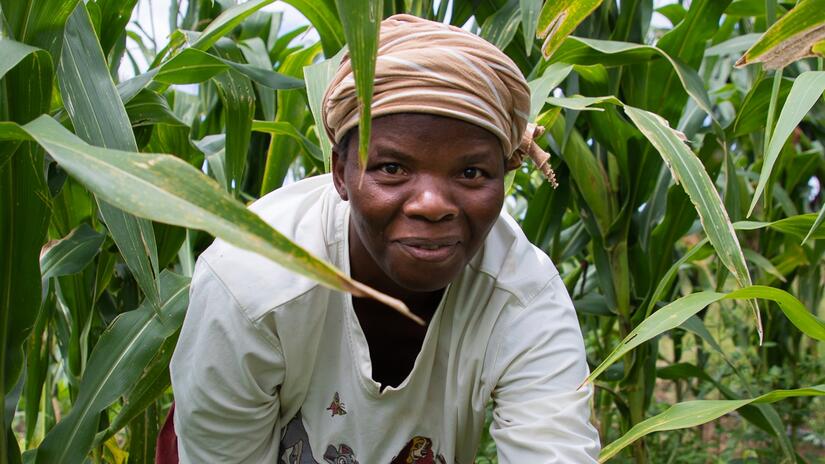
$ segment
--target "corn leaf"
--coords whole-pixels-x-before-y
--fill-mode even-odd
[[[205,51],[211,47],[222,37],[230,32],[248,17],[265,6],[275,1],[273,0],[250,0],[231,7],[224,11],[207,26],[190,47]]]
[[[800,2],[792,9],[769,28],[755,44],[737,61],[736,66],[741,67],[749,64],[762,62],[765,69],[778,69],[804,57],[813,55],[812,46],[825,39],[825,0],[806,0]]]
[[[285,135],[299,141],[304,152],[320,161],[323,161],[323,154],[320,147],[316,145],[296,129],[295,126],[287,122],[263,121],[253,121],[252,126],[252,131],[261,132],[277,135]]]
[[[788,319],[792,323],[803,333],[816,340],[825,341],[825,323],[813,314],[794,296],[780,289],[756,285],[725,293],[708,291],[691,294],[679,299],[655,312],[635,328],[586,379],[585,383],[595,380],[604,370],[636,347],[657,336],[682,324],[699,311],[712,303],[728,299],[760,298],[775,301]]]
[[[721,261],[735,277],[740,287],[747,287],[752,283],[742,250],[727,213],[720,197],[700,160],[696,156],[662,118],[652,113],[625,105],[625,112],[661,155],[676,181],[682,185],[696,209],[708,239],[715,249]],[[753,309],[761,341],[762,335],[762,327],[758,307],[754,304]]]
[[[188,301],[189,279],[164,270],[161,279],[161,295],[163,303],[160,310],[156,312],[148,303],[139,308],[120,315],[103,334],[91,354],[79,390],[79,394],[68,415],[49,432],[38,450],[36,462],[54,464],[83,462],[93,442],[101,411],[112,403],[138,380],[144,368],[153,358],[165,339],[177,331],[183,321]]]
[[[531,55],[536,34],[538,18],[542,8],[543,0],[519,0],[519,5],[521,12],[521,22],[525,45],[525,51],[528,57]]]
[[[105,239],[105,235],[97,232],[84,222],[83,224],[72,231],[69,235],[54,243],[46,249],[40,259],[40,266],[43,279],[79,272],[91,262],[100,249]]]
[[[825,71],[809,71],[803,73],[796,78],[779,116],[764,157],[762,169],[759,178],[747,215],[751,215],[757,203],[769,180],[771,173],[780,153],[788,138],[804,117],[825,91]]]
[[[559,1],[546,2],[539,15],[537,26],[537,37],[545,39],[541,50],[545,59],[550,58],[563,42],[576,28],[589,15],[601,4],[603,0],[563,0]]]
[[[366,168],[371,129],[371,107],[374,84],[375,64],[377,53],[378,36],[383,9],[383,0],[335,0],[337,5],[348,47],[349,58],[352,64],[358,102],[359,122],[359,158],[362,171]]]
[[[304,73],[306,84],[308,102],[313,118],[315,124],[314,128],[321,147],[326,172],[330,172],[332,144],[324,129],[324,124],[322,118],[322,111],[321,107],[325,90],[335,73],[345,52],[345,48],[331,58],[305,67],[304,68]]]
[[[70,17],[66,26],[63,50],[58,71],[58,80],[65,105],[77,133],[81,138],[93,145],[126,151],[137,151],[137,146],[128,116],[110,75],[102,52],[85,6],[81,2]],[[114,240],[141,289],[157,309],[161,305],[157,280],[158,270],[158,260],[154,232],[150,221],[134,217],[98,199],[99,210]]]
[[[663,413],[638,423],[623,436],[603,448],[599,457],[599,462],[606,462],[627,446],[649,433],[692,427],[706,423],[749,404],[768,404],[791,397],[798,397],[821,396],[825,395],[825,384],[811,387],[792,390],[776,390],[752,399],[734,400],[703,400],[687,401],[673,405]]]
[[[325,56],[332,56],[338,53],[344,46],[347,41],[341,21],[332,1],[304,0],[284,0],[284,2],[291,5],[301,12],[305,17],[319,33]]]

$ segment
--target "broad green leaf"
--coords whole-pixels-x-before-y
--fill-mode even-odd
[[[144,370],[142,376],[136,381],[134,386],[124,395],[125,400],[117,415],[111,422],[106,430],[98,433],[95,438],[96,446],[112,437],[116,433],[141,414],[141,412],[158,399],[171,385],[169,366],[177,340],[177,334],[167,338],[153,359]]]
[[[246,62],[261,69],[272,69],[272,64],[265,44],[262,39],[255,37],[238,44]],[[267,121],[274,120],[275,116],[276,105],[275,94],[274,90],[256,82],[255,85],[258,101],[257,107],[259,107],[263,115],[263,119]]]
[[[756,267],[773,276],[780,280],[782,282],[786,282],[785,278],[779,270],[774,265],[771,261],[756,251],[751,249],[746,249],[743,250],[744,255],[748,261],[752,262]]]
[[[0,39],[0,80],[12,69],[15,68],[18,64],[29,56],[34,55],[33,59],[43,62],[51,59],[46,51],[41,49],[8,39]]]
[[[719,195],[701,162],[662,118],[652,113],[625,105],[625,112],[661,155],[676,181],[682,185],[696,209],[708,239],[716,251],[721,261],[734,276],[741,287],[747,287],[752,283],[742,250],[726,210]],[[762,339],[762,326],[758,308],[754,303],[753,308],[759,334]]]
[[[67,22],[62,55],[58,71],[58,80],[65,105],[78,136],[93,145],[126,151],[137,151],[137,146],[125,108],[121,101],[110,75],[101,49],[84,5],[80,4]],[[142,291],[157,308],[160,303],[157,276],[159,271],[154,233],[150,221],[134,217],[102,201],[98,201],[100,212],[127,265],[132,272]]]
[[[559,0],[545,3],[539,15],[537,26],[537,36],[545,40],[542,46],[542,53],[545,59],[550,58],[563,42],[576,28],[589,15],[601,4],[603,0]]]
[[[20,128],[32,139],[36,140],[68,172],[93,192],[114,205],[141,217],[189,228],[203,230],[235,246],[261,254],[283,266],[333,289],[350,292],[357,296],[375,298],[420,323],[420,319],[409,311],[403,303],[349,278],[332,266],[314,257],[274,229],[240,203],[229,196],[212,180],[204,176],[202,172],[174,156],[158,154],[130,153],[90,146],[69,132],[51,117],[45,115]],[[20,131],[3,130],[10,124],[0,125],[0,140],[20,137]]]
[[[230,7],[223,12],[213,21],[203,31],[197,39],[191,46],[192,48],[204,51],[209,49],[222,37],[230,32],[248,17],[265,6],[275,1],[273,0],[250,0]]]
[[[185,126],[185,123],[180,120],[173,112],[170,107],[166,98],[151,90],[144,89],[124,106],[132,127],[136,127],[163,124],[179,126]]]
[[[176,332],[182,324],[188,302],[189,279],[164,270],[160,278],[162,305],[157,313],[148,303],[135,310],[120,315],[102,335],[90,356],[80,387],[78,396],[69,412],[46,437],[38,450],[37,462],[52,464],[82,462],[93,442],[101,411],[110,405],[139,379],[146,365],[151,361],[166,338]]]
[[[510,0],[493,14],[487,17],[481,27],[480,36],[500,49],[503,50],[511,43],[517,32],[521,20],[519,3],[524,1],[531,2],[534,0]],[[531,47],[534,39],[534,35],[530,35],[528,42],[528,51]],[[533,26],[533,33],[535,33],[535,20]]]
[[[594,380],[608,367],[634,348],[651,339],[682,324],[699,311],[712,303],[729,299],[763,298],[773,301],[777,304],[788,319],[803,333],[816,340],[825,341],[825,323],[814,315],[791,294],[776,288],[756,285],[739,289],[729,293],[722,293],[707,291],[691,294],[679,299],[660,309],[648,317],[633,330],[587,378],[584,383]]]
[[[230,191],[235,194],[239,194],[242,190],[242,182],[247,160],[247,154],[250,142],[251,126],[255,111],[256,100],[253,86],[249,79],[235,70],[230,70],[214,77],[213,81],[223,103],[226,139],[225,144],[225,172]],[[241,52],[233,42],[227,40],[218,44],[217,51],[225,57],[241,58]]]
[[[289,168],[299,153],[300,145],[292,138],[281,136],[271,136],[267,154],[260,194],[262,196],[271,191],[281,187],[287,175]],[[278,92],[277,103],[276,122],[285,122],[294,124],[299,131],[303,133],[307,130],[302,124],[307,120],[307,100],[302,94],[295,92]],[[320,43],[309,47],[295,51],[286,56],[280,66],[279,71],[285,75],[298,76],[302,74],[305,67],[311,65],[321,52]]]
[[[225,71],[234,70],[260,84],[273,89],[292,89],[304,87],[302,80],[280,74],[273,71],[249,64],[241,63],[192,48],[183,51],[170,60],[164,63],[154,77],[155,81],[167,84],[189,84],[203,82]]]
[[[324,129],[324,123],[322,117],[322,108],[323,96],[327,87],[332,79],[346,50],[342,49],[340,52],[331,58],[309,66],[304,67],[304,73],[306,84],[307,96],[315,125],[314,129],[320,142],[326,172],[330,172],[332,144]]]
[[[762,169],[756,189],[747,216],[751,215],[768,181],[777,159],[788,138],[804,117],[825,91],[825,71],[809,71],[803,73],[796,78],[779,116],[764,157]],[[814,0],[806,0],[810,2]]]
[[[825,39],[825,0],[806,0],[800,2],[792,9],[769,28],[755,44],[737,61],[736,66],[740,67],[753,63],[763,63],[764,69],[776,69],[781,68],[797,60],[813,54],[812,48],[816,43]]]
[[[749,404],[767,404],[791,397],[797,397],[820,396],[825,395],[825,385],[818,385],[812,387],[789,390],[776,390],[753,399],[733,400],[701,400],[687,401],[673,405],[664,412],[641,422],[637,424],[621,437],[603,448],[599,457],[599,462],[606,462],[627,446],[649,433],[693,427],[708,422]]]
[[[335,0],[338,9],[345,36],[347,40],[349,58],[351,62],[355,82],[359,116],[359,158],[362,171],[366,169],[371,129],[371,107],[374,85],[375,63],[377,55],[378,39],[383,8],[383,0]]]
[[[713,116],[712,106],[703,82],[695,71],[658,48],[653,46],[622,42],[590,39],[571,36],[567,38],[550,61],[572,64],[588,65],[601,64],[605,66],[619,66],[632,64],[645,63],[658,58],[665,58],[669,63],[685,91],[705,113]]]
[[[543,107],[546,99],[550,94],[569,74],[572,70],[574,66],[561,63],[554,63],[545,69],[541,76],[529,82],[531,99],[529,121],[533,121],[537,118]]]
[[[11,38],[20,42],[46,49],[54,57],[59,56],[65,22],[80,0],[0,0],[0,6],[11,33]]]
[[[72,231],[69,235],[50,245],[44,251],[40,259],[40,266],[43,279],[71,274],[79,272],[89,264],[100,249],[105,239],[105,235],[97,232],[84,222],[83,224]]]
[[[598,105],[606,103],[621,105],[621,102],[614,96],[587,97],[579,95],[568,97],[553,97],[547,98],[546,102],[553,106],[560,107],[576,111],[604,111],[604,109],[594,105]]]
[[[543,0],[519,0],[519,8],[521,11],[521,22],[525,45],[525,51],[528,57],[531,55],[536,34],[537,24],[539,15],[542,8]]]
[[[318,32],[321,40],[325,56],[333,56],[339,52],[345,45],[347,40],[344,31],[338,12],[335,7],[335,4],[331,1],[322,2],[317,0],[284,0],[284,2],[291,5],[301,12],[304,16]],[[377,11],[382,10],[378,7]]]
[[[754,84],[748,92],[743,101],[739,106],[733,126],[733,136],[738,137],[756,132],[765,130],[766,117],[772,97],[773,78],[763,78]],[[788,95],[792,87],[793,79],[782,78],[777,96],[776,103],[781,104],[786,101]]]
[[[706,49],[704,56],[721,56],[738,54],[743,52],[746,50],[756,42],[761,35],[757,33],[748,33],[750,34],[737,35],[723,42]]]
[[[303,150],[307,153],[320,161],[323,160],[323,154],[320,147],[316,145],[305,136],[298,131],[295,126],[287,122],[263,121],[253,121],[252,127],[252,131],[269,133],[275,135],[285,135],[294,139],[300,143]]]

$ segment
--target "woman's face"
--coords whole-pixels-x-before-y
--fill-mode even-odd
[[[342,199],[350,201],[350,256],[353,277],[386,293],[431,292],[444,288],[455,278],[479,249],[500,212],[504,196],[504,179],[507,169],[499,139],[484,128],[456,119],[432,115],[407,113],[384,116],[373,121],[369,158],[364,176],[361,183],[357,151],[357,135],[350,140],[344,154],[333,151],[334,184]]]

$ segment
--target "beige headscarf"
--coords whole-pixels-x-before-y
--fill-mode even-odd
[[[402,14],[392,16],[381,23],[372,107],[372,118],[395,113],[425,113],[457,118],[485,128],[500,139],[505,156],[530,156],[548,179],[555,185],[553,172],[548,163],[549,156],[532,141],[543,133],[543,128],[528,123],[530,92],[524,77],[512,60],[493,45],[475,35],[457,27]],[[330,138],[337,144],[350,128],[357,126],[359,117],[354,78],[349,57],[345,56],[325,94],[322,107],[325,129]]]

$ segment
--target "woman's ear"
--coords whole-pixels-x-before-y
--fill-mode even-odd
[[[332,166],[331,165],[334,185],[342,200],[348,201],[348,194],[346,189],[345,176],[347,156],[340,153],[339,148],[337,144],[333,146],[331,158]]]

